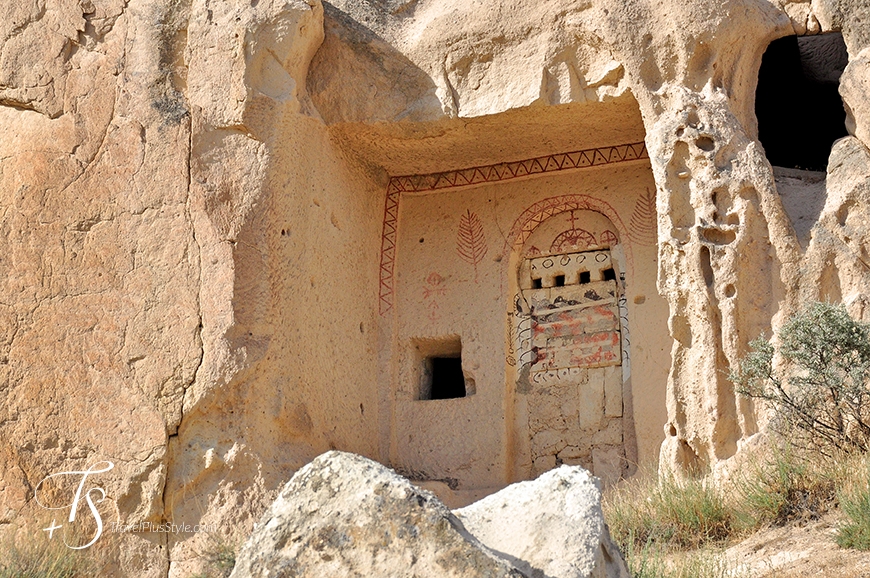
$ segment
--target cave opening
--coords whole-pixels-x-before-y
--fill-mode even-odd
[[[815,36],[789,36],[772,41],[763,56],[759,73],[755,109],[758,122],[759,139],[772,166],[809,171],[825,171],[832,144],[838,139],[847,136],[845,108],[838,91],[840,77],[849,59],[841,33],[829,33]]]

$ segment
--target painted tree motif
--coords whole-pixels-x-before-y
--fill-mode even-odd
[[[473,266],[475,274],[475,282],[478,282],[478,266],[484,258],[488,250],[483,227],[479,217],[474,213],[466,209],[466,213],[462,215],[460,219],[457,240],[457,253],[460,258]]]
[[[630,221],[630,236],[633,241],[641,245],[651,246],[656,244],[657,238],[656,210],[655,201],[655,194],[647,188],[645,193],[640,195],[635,205]]]

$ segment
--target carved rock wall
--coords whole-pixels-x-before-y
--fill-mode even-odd
[[[32,490],[45,475],[112,458],[117,467],[100,481],[110,497],[102,505],[106,519],[223,521],[243,534],[285,478],[313,456],[332,447],[383,457],[385,399],[373,382],[386,335],[378,335],[378,255],[387,175],[432,172],[636,141],[645,136],[657,189],[659,290],[668,302],[672,347],[662,464],[702,472],[729,458],[758,427],[755,409],[736,399],[722,375],[745,350],[747,341],[776,326],[800,301],[819,297],[845,301],[856,315],[867,319],[867,229],[870,128],[870,7],[861,0],[767,1],[549,0],[535,5],[498,0],[474,3],[434,0],[344,2],[159,0],[41,0],[0,7],[0,195],[0,528],[12,532],[38,512]],[[756,75],[765,45],[777,36],[842,30],[850,58],[841,82],[851,136],[835,144],[828,168],[825,203],[805,250],[799,244],[756,135],[753,104]],[[192,573],[199,536],[124,535],[116,562],[123,573]]]
[[[243,535],[287,475],[322,451],[338,446],[373,455],[376,394],[354,385],[374,372],[376,264],[365,256],[377,254],[383,183],[377,171],[361,168],[334,146],[304,92],[307,65],[323,38],[322,7],[316,2],[213,3],[176,1],[78,2],[60,0],[3,7],[0,160],[3,283],[0,430],[3,457],[0,513],[2,529],[41,535],[43,511],[32,499],[36,483],[53,472],[82,469],[100,459],[113,460],[115,468],[95,481],[109,496],[100,506],[104,521],[221,520],[221,534]],[[182,573],[197,571],[184,565],[204,536],[143,533],[119,535],[115,573],[161,576]]]

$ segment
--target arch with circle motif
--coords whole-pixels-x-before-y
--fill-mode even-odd
[[[628,230],[614,208],[607,202],[588,195],[578,194],[572,194],[547,198],[537,202],[525,210],[515,221],[505,240],[505,253],[514,250],[520,250],[533,231],[541,224],[550,217],[573,210],[586,210],[598,212],[608,218],[618,230],[618,236],[624,251],[626,262],[626,267],[630,272],[633,268],[633,262]]]

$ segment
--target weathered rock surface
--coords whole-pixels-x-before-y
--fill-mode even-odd
[[[241,551],[231,578],[295,576],[334,578],[357,576],[472,577],[524,577],[523,573],[490,552],[465,530],[456,517],[432,493],[420,489],[382,465],[357,455],[333,451],[322,455],[298,471],[283,489]]]
[[[870,7],[865,0],[661,0],[548,0],[544,2],[432,0],[336,2],[260,0],[41,0],[0,6],[0,529],[14,528],[33,504],[33,487],[44,476],[111,458],[117,467],[98,481],[106,488],[105,519],[250,524],[289,473],[332,446],[390,460],[394,383],[370,379],[395,361],[384,353],[392,329],[378,314],[378,263],[388,174],[432,172],[645,139],[656,184],[659,288],[670,309],[666,343],[673,341],[662,464],[699,472],[729,458],[758,427],[754,408],[736,397],[724,377],[754,337],[776,325],[803,299],[826,298],[847,302],[856,316],[870,317],[868,176],[870,172]],[[834,146],[830,159],[820,212],[793,223],[756,134],[753,91],[762,52],[773,37],[842,30],[850,58],[840,84],[851,136]],[[199,536],[124,536],[123,574],[187,576]],[[520,440],[501,440],[504,456],[520,452]],[[497,422],[485,435],[506,430]]]
[[[602,514],[600,481],[581,467],[563,465],[540,476],[534,480],[516,483],[469,506],[454,511],[467,530],[493,550],[513,560],[517,566],[530,576],[544,578],[628,578],[629,574],[620,552],[611,539]]]

